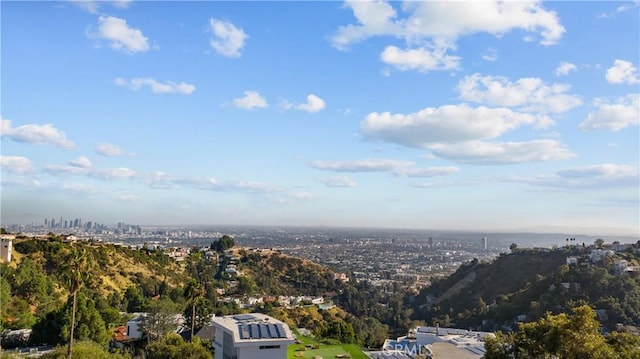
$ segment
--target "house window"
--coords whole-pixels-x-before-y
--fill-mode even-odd
[[[280,347],[280,345],[263,345],[265,346],[260,346],[261,351],[263,349],[279,349]]]

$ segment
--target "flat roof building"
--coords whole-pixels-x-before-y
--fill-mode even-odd
[[[296,342],[288,325],[269,316],[259,313],[252,313],[217,317],[213,318],[212,323],[216,334],[213,343],[216,358],[227,359],[287,359],[287,346]]]
[[[2,234],[0,237],[1,244],[0,245],[0,259],[5,262],[11,262],[12,256],[12,250],[13,240],[16,238],[15,235],[9,234]]]

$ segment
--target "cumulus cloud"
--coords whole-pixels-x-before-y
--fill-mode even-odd
[[[319,181],[329,187],[344,187],[342,188],[351,187],[355,187],[358,185],[355,181],[350,178],[346,176],[333,176],[335,177],[321,178],[320,177]]]
[[[395,46],[387,46],[381,54],[380,57],[383,62],[396,68],[402,71],[414,70],[424,72],[438,70],[444,70],[457,69],[459,65],[460,57],[448,55],[446,51],[450,48],[445,46],[430,48],[422,47],[403,50]]]
[[[313,94],[309,94],[306,98],[307,103],[297,105],[296,108],[300,110],[306,111],[310,113],[314,113],[319,111],[325,108],[325,101],[319,97]]]
[[[496,165],[569,159],[576,155],[564,147],[560,142],[553,140],[535,140],[526,142],[515,142],[495,143],[479,141],[471,141],[458,144],[434,144],[429,147],[434,155],[438,157],[456,162],[462,163],[486,165]]]
[[[565,30],[555,12],[545,9],[539,1],[521,1],[515,2],[493,1],[471,2],[438,2],[434,1],[402,2],[402,9],[406,16],[400,17],[390,2],[379,0],[368,1],[350,0],[344,5],[352,10],[357,23],[340,26],[331,39],[332,45],[339,49],[347,49],[353,44],[375,36],[389,36],[404,39],[407,48],[402,50],[394,46],[387,46],[381,56],[382,60],[403,70],[445,70],[457,68],[460,58],[446,54],[451,50],[455,50],[455,44],[458,38],[477,33],[488,33],[498,37],[514,30],[520,30],[539,35],[541,44],[546,45],[556,44],[564,34]]]
[[[373,36],[390,35],[414,41],[418,38],[441,38],[453,40],[461,36],[483,32],[499,36],[518,29],[533,33],[539,33],[543,46],[557,43],[565,32],[556,13],[545,9],[539,1],[504,2],[500,1],[466,2],[412,2],[403,4],[403,10],[410,14],[405,18],[400,18],[391,4],[385,1],[366,1],[352,0],[346,2],[346,6],[351,8],[358,23],[341,26],[332,39],[333,45],[340,49]]]
[[[89,35],[99,39],[104,39],[110,41],[110,45],[113,49],[133,54],[133,53],[144,52],[149,50],[148,38],[144,36],[140,30],[131,27],[127,24],[126,20],[111,16],[100,16],[98,19],[98,31]]]
[[[638,167],[629,165],[625,165],[607,163],[573,168],[562,170],[550,175],[543,175],[527,178],[515,178],[516,181],[526,182],[536,186],[562,188],[572,190],[582,190],[598,188],[631,187],[637,187],[638,183],[640,179]]]
[[[17,127],[12,127],[11,121],[6,119],[2,119],[0,127],[0,136],[12,139],[13,141],[32,144],[50,144],[67,149],[72,149],[75,147],[74,143],[67,139],[65,133],[55,128],[53,124],[43,124],[45,125],[31,124],[24,125]]]
[[[567,85],[558,84],[548,85],[538,78],[522,78],[512,83],[508,78],[499,76],[483,76],[479,74],[473,74],[464,78],[457,86],[461,98],[468,101],[497,106],[517,107],[524,111],[535,110],[546,112],[562,113],[570,110],[582,104],[580,98],[566,93],[571,88]]]
[[[563,76],[567,75],[571,72],[577,70],[577,66],[575,64],[567,62],[561,62],[558,67],[557,67],[555,72],[557,76]]]
[[[234,99],[233,102],[234,105],[239,108],[245,109],[264,108],[268,106],[267,100],[256,91],[244,91],[244,97]]]
[[[629,126],[640,125],[640,94],[629,94],[625,96],[618,98],[613,101],[605,99],[597,99],[595,103],[596,111],[589,114],[586,120],[580,124],[580,128],[585,130],[602,129],[607,129],[611,131],[618,131]]]
[[[242,28],[238,28],[230,22],[213,18],[211,18],[209,22],[211,30],[214,36],[210,41],[210,44],[215,51],[223,56],[232,57],[240,57],[242,49],[245,45],[246,40],[248,39],[248,35],[244,32]]]
[[[490,139],[498,137],[504,133],[524,125],[537,124],[541,119],[530,114],[515,112],[506,108],[492,108],[484,107],[472,108],[465,104],[458,105],[448,105],[436,108],[426,108],[418,112],[409,114],[371,113],[360,123],[361,131],[365,137],[403,145],[409,147],[426,148],[435,143],[452,143],[484,139]]]
[[[122,156],[124,155],[124,151],[118,146],[113,144],[107,143],[101,143],[100,145],[99,143],[95,149],[95,152],[101,155],[109,157],[113,157]]]
[[[93,167],[91,162],[87,157],[83,156],[80,156],[75,159],[69,161],[69,165],[74,167],[85,168],[89,168]]]
[[[11,173],[18,174],[24,174],[28,173],[33,172],[34,168],[30,159],[22,156],[6,156],[0,155],[0,168],[4,171]]]
[[[622,60],[616,59],[613,65],[606,72],[606,79],[608,83],[613,84],[636,84],[640,83],[640,79],[638,75],[638,71],[636,67],[630,62]]]
[[[125,87],[136,91],[145,86],[149,88],[154,93],[158,93],[162,94],[166,93],[189,94],[193,93],[197,88],[192,84],[189,84],[184,82],[176,83],[169,81],[162,83],[152,78],[133,78],[129,80],[122,78],[117,78],[113,81],[116,85]]]

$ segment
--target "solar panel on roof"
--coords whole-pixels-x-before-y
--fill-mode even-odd
[[[271,338],[271,337],[268,331],[268,327],[267,324],[259,324],[260,336],[262,338]]]
[[[282,324],[275,324],[274,326],[276,331],[277,331],[278,338],[285,338],[286,336],[286,334],[284,328]]]
[[[248,339],[250,338],[249,329],[245,324],[238,324],[238,329],[240,337],[240,339]]]

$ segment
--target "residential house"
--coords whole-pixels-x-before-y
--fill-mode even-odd
[[[2,234],[0,237],[0,259],[4,262],[11,262],[12,256],[12,250],[13,240],[16,238],[15,235],[6,234]]]
[[[269,316],[259,313],[247,314],[233,315],[213,318],[212,324],[215,329],[215,337],[213,344],[216,358],[225,359],[287,359],[287,346],[296,342],[288,325]]]

